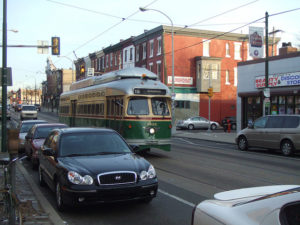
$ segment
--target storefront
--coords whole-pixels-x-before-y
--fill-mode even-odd
[[[265,88],[265,59],[261,59],[238,63],[237,113],[237,129],[239,130],[245,128],[249,121],[253,121],[262,115],[273,114],[300,114],[300,52],[295,52],[287,54],[271,57],[269,59],[269,80],[268,89]]]

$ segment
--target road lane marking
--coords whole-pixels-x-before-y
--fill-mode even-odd
[[[178,201],[187,205],[192,206],[190,207],[195,207],[195,204],[192,203],[185,200],[181,198],[171,194],[160,189],[158,189],[158,193],[159,192],[165,195]]]

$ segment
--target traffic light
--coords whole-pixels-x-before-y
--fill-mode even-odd
[[[80,74],[84,74],[85,72],[85,66],[84,65],[80,65]]]
[[[60,55],[60,38],[58,37],[52,37],[51,41],[52,51],[52,55]]]
[[[213,96],[213,88],[208,88],[208,96],[211,97]]]

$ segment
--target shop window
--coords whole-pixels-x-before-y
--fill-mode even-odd
[[[295,114],[300,114],[300,96],[295,96]]]
[[[287,114],[294,114],[294,96],[287,96]]]
[[[286,113],[285,110],[285,96],[279,96],[279,103],[278,104],[279,114],[285,114]]]
[[[277,96],[272,96],[271,99],[271,114],[274,115],[278,114],[278,105],[277,100],[278,100]]]
[[[175,107],[178,108],[186,109],[190,109],[190,101],[175,101]]]

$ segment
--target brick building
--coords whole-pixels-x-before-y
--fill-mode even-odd
[[[236,116],[237,63],[242,61],[253,60],[248,54],[248,35],[232,33],[174,27],[174,92],[176,93],[175,102],[175,116],[176,120],[191,116],[200,115],[208,118],[208,100],[207,89],[212,85],[214,94],[211,100],[211,120],[220,121],[224,116]],[[110,71],[134,66],[139,67],[144,67],[157,74],[160,80],[171,88],[172,84],[172,47],[171,26],[159,26],[137,36],[120,41],[118,44],[109,46],[101,51],[101,58],[92,57],[93,63],[91,63],[96,71],[102,72],[95,75]],[[276,52],[279,39],[277,37],[272,45]],[[80,68],[79,64],[84,62],[80,59],[76,63],[76,67]]]

